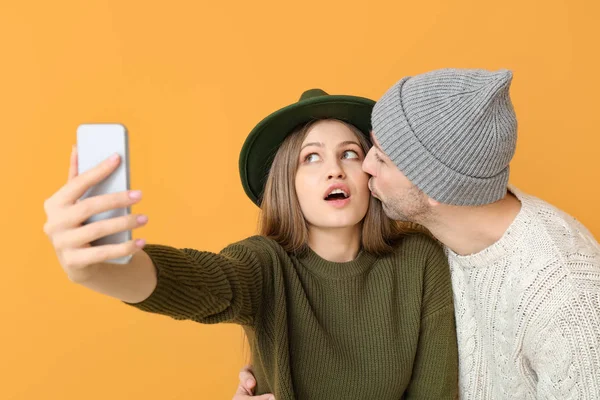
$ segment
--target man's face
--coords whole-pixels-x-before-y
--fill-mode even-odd
[[[370,175],[369,188],[373,196],[382,202],[383,209],[387,216],[395,220],[420,223],[422,222],[429,212],[431,207],[427,196],[412,183],[396,166],[381,149],[373,133],[371,133],[371,138],[374,145],[369,151],[363,163],[362,169]]]

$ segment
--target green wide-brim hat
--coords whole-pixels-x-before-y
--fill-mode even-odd
[[[330,95],[320,89],[312,89],[304,92],[298,102],[285,107],[274,112],[262,120],[249,134],[242,148],[239,161],[239,167],[242,184],[245,192],[255,204],[260,205],[261,200],[267,178],[274,156],[286,137],[294,131],[298,126],[306,124],[312,120],[329,118],[342,120],[355,126],[368,138],[371,128],[371,114],[375,101],[361,97],[342,95]]]

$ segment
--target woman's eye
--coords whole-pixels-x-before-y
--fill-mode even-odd
[[[305,162],[309,162],[309,163],[321,160],[319,155],[315,153],[310,153],[312,154],[308,154],[305,158]]]
[[[343,158],[346,159],[350,159],[359,158],[359,156],[356,151],[350,150],[348,150],[343,153]]]

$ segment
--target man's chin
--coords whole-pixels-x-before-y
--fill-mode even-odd
[[[382,202],[382,208],[385,215],[389,218],[396,221],[405,222],[410,222],[405,216],[399,213],[395,210],[394,209],[387,206],[387,204]]]

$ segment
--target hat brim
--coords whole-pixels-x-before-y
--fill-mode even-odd
[[[260,205],[261,199],[268,174],[274,157],[278,149],[287,136],[293,132],[299,125],[307,123],[312,120],[329,118],[342,120],[356,126],[368,139],[371,128],[371,114],[375,101],[362,97],[339,95],[326,95],[297,102],[281,109],[264,118],[251,132],[247,138],[242,148],[239,161],[240,176],[245,193],[255,204]]]

